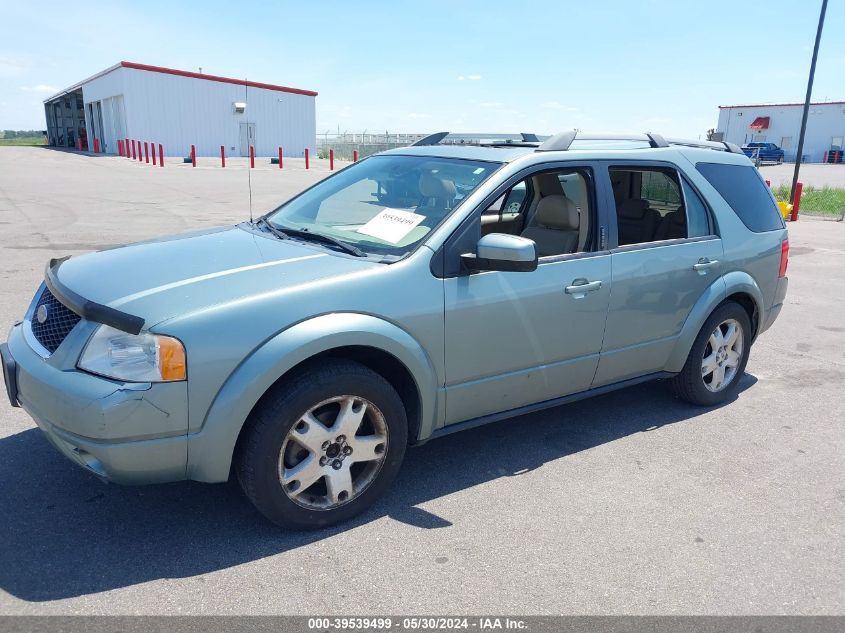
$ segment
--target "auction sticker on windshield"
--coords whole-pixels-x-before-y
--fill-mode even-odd
[[[385,208],[356,231],[393,244],[396,244],[425,219],[425,216],[411,212],[395,209]]]

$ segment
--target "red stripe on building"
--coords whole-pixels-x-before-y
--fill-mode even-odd
[[[131,62],[121,60],[120,65],[123,67],[147,71],[218,82],[246,86],[277,91],[316,97],[318,93],[314,91],[257,82],[245,80],[205,74]]]

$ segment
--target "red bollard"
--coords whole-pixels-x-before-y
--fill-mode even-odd
[[[765,180],[766,185],[769,187],[771,187],[771,183],[770,180]]]
[[[353,150],[353,162],[357,162],[358,158],[358,152],[357,150]]]
[[[131,157],[134,161],[136,158],[136,143],[134,139],[131,141],[132,147],[132,153]]]
[[[76,142],[77,148],[80,152],[82,149],[82,143],[81,138],[77,138],[77,144]]]
[[[159,144],[159,166],[163,168],[164,166],[164,161],[163,148],[162,144]]]
[[[191,157],[192,167],[196,167],[196,157],[195,146],[193,143],[191,146]]]
[[[799,213],[802,190],[803,190],[803,182],[797,182],[796,185],[795,192],[793,200],[793,207],[790,218],[791,221],[797,221]]]
[[[254,146],[250,145],[249,151],[250,155],[250,168],[254,168],[255,164],[255,157]]]
[[[96,154],[100,153],[100,150],[99,139],[95,137],[93,142],[94,148],[94,153]]]
[[[225,163],[225,147],[226,146],[222,145],[220,146],[221,166],[223,168],[225,168],[226,164]]]
[[[125,137],[124,142],[124,149],[125,151],[124,156],[128,158],[132,157],[131,156],[130,151],[129,139]]]
[[[279,169],[283,169],[283,150],[281,146],[279,146],[278,151],[278,157]]]
[[[144,142],[144,149],[145,161],[148,165],[150,163],[149,154],[149,146],[148,142]]]
[[[309,149],[305,148],[304,152],[305,164],[305,170],[309,169]]]
[[[330,170],[333,170],[334,166],[334,156],[333,149],[329,149],[329,154]]]
[[[123,141],[120,139],[118,139],[118,154],[121,156],[123,156]]]
[[[152,163],[155,167],[156,163],[157,165],[156,156],[155,142],[150,142],[151,153],[152,159]]]
[[[139,162],[143,162],[143,148],[142,143],[139,139],[137,142],[138,148],[138,160]]]

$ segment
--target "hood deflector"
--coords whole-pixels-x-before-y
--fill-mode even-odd
[[[60,282],[58,278],[58,271],[60,267],[70,256],[62,258],[49,260],[45,270],[45,282],[48,288],[58,301],[87,320],[107,325],[131,334],[137,334],[141,332],[145,323],[144,319],[86,299],[77,294]]]

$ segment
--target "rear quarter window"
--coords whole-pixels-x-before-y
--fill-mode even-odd
[[[771,193],[753,166],[698,162],[695,167],[721,195],[749,230],[756,232],[772,231],[784,228],[783,221]]]

